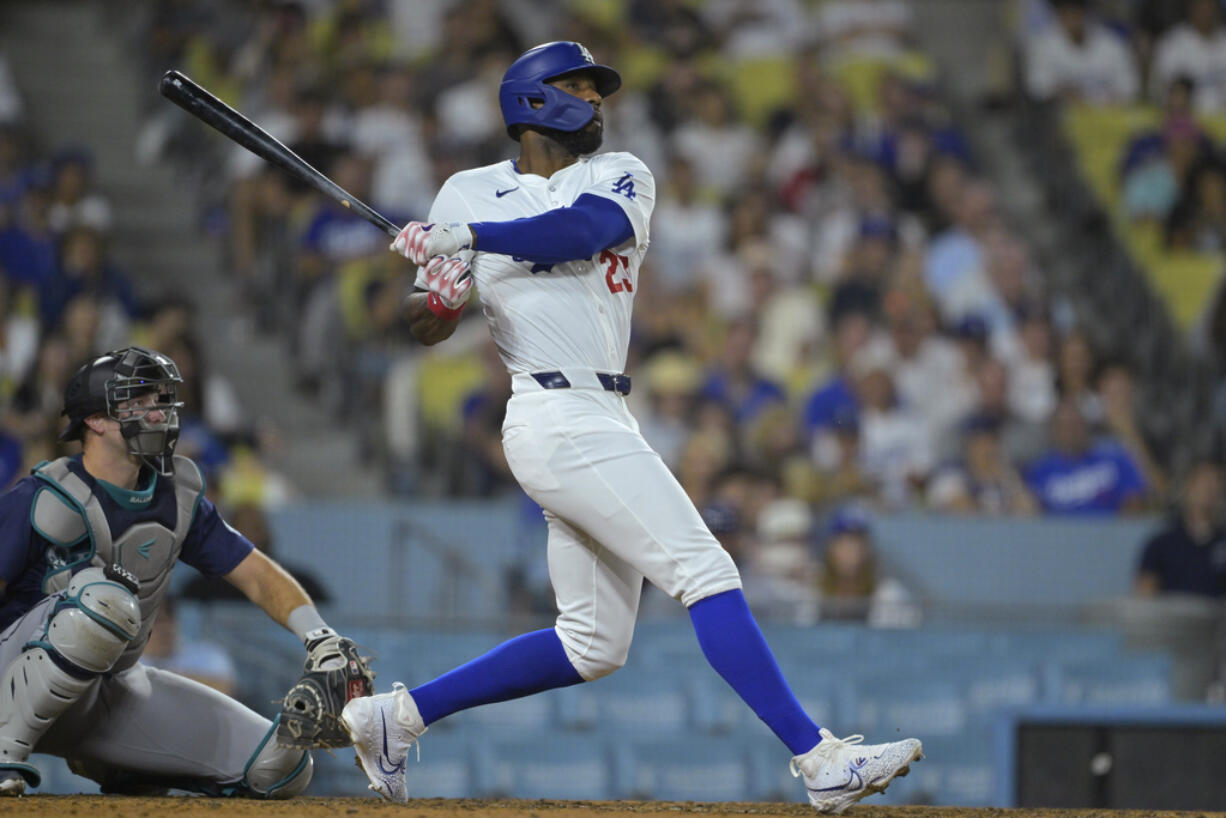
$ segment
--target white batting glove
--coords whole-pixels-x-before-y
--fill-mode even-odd
[[[461,258],[447,258],[435,255],[424,267],[423,276],[428,293],[427,306],[435,315],[446,320],[457,320],[472,295],[473,278],[469,273],[469,263]]]
[[[407,224],[401,231],[389,248],[419,265],[424,265],[432,258],[438,256],[451,257],[462,251],[472,249],[473,235],[467,224],[458,222],[429,224],[415,221]]]

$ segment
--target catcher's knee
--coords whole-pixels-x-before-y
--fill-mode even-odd
[[[94,675],[108,671],[118,659],[131,640],[137,636],[141,622],[140,606],[135,593],[123,584],[106,576],[102,568],[90,567],[81,571],[72,578],[65,596],[56,604],[41,643],[42,647],[54,653],[53,659],[65,660],[70,667],[64,668],[70,673]]]
[[[579,675],[586,681],[593,681],[608,675],[621,668],[626,662],[633,634],[633,620],[623,625],[599,627],[594,632],[589,628],[576,628],[575,623],[567,622],[560,618],[555,628],[564,647],[567,657]]]
[[[243,795],[256,798],[279,799],[289,798],[302,794],[309,784],[313,773],[313,759],[308,751],[279,745],[275,737],[275,727],[267,733],[246,767],[243,780]]]

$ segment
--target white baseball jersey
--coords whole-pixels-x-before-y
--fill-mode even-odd
[[[637,157],[623,151],[582,158],[547,178],[533,174],[520,174],[511,160],[454,174],[441,188],[430,211],[429,222],[460,222],[505,221],[528,217],[573,204],[582,194],[593,194],[615,201],[628,216],[635,234],[621,246],[605,250],[591,258],[551,266],[499,254],[476,251],[471,266],[480,302],[501,355],[511,374],[581,368],[619,374],[625,367],[639,269],[649,242],[649,221],[656,197],[653,175]],[[417,284],[424,288],[424,278],[419,270]]]

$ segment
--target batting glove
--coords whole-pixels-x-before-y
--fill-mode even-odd
[[[423,272],[425,284],[428,291],[427,306],[436,316],[446,320],[457,320],[472,294],[473,279],[469,272],[469,263],[460,258],[445,258],[441,256],[434,256],[425,266]]]
[[[419,265],[425,264],[432,258],[438,256],[450,257],[458,253],[472,248],[473,235],[468,225],[460,222],[429,224],[415,221],[409,223],[401,231],[389,248]]]

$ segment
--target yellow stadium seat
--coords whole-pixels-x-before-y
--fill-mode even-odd
[[[738,112],[750,123],[760,128],[772,112],[789,104],[795,95],[795,58],[791,55],[741,59],[721,64],[720,77],[732,93]]]
[[[434,432],[457,433],[462,425],[461,409],[466,396],[484,383],[485,374],[477,354],[455,355],[429,354],[422,360],[418,375],[421,415],[426,428]]]
[[[1164,302],[1177,325],[1186,329],[1199,320],[1222,276],[1223,256],[1218,253],[1208,254],[1185,251],[1171,252],[1164,247],[1162,226],[1154,223],[1130,224],[1124,218],[1119,199],[1118,166],[1129,140],[1138,132],[1159,126],[1162,112],[1153,106],[1128,106],[1098,107],[1071,105],[1064,110],[1063,128],[1074,149],[1086,180],[1112,217],[1118,234],[1134,260],[1144,269],[1153,289]],[[1201,123],[1215,139],[1226,137],[1226,117],[1202,118]]]

